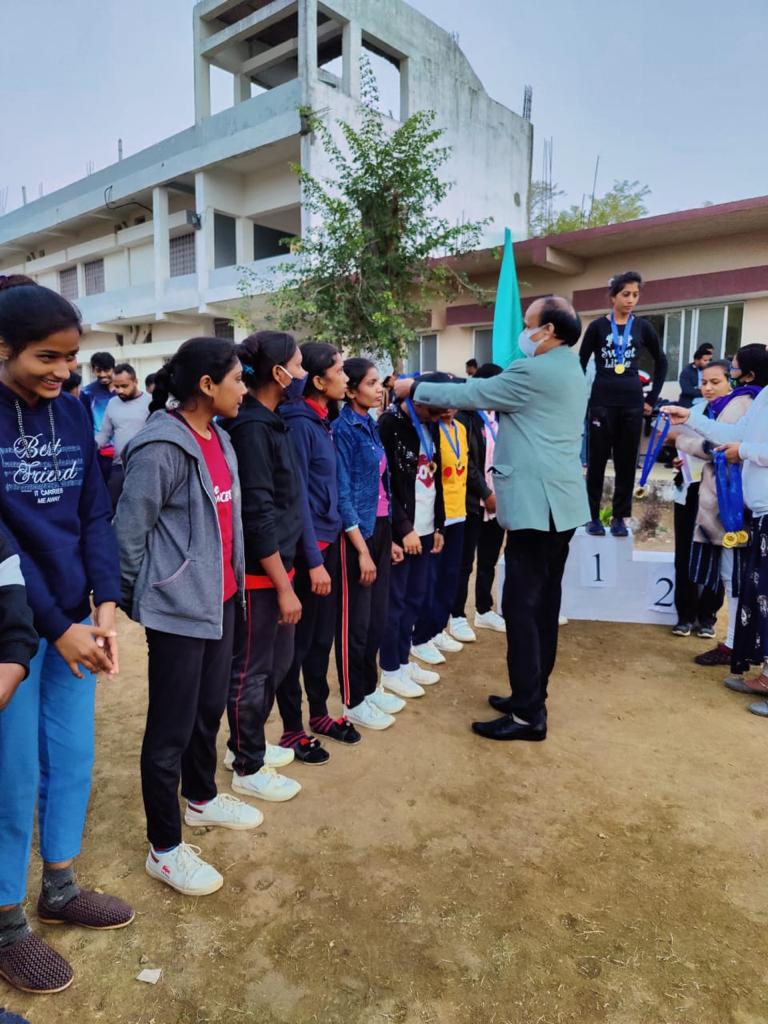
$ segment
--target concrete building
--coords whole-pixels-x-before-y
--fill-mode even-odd
[[[677,378],[699,344],[710,341],[719,357],[751,342],[768,343],[768,196],[644,218],[630,222],[521,241],[514,246],[523,302],[554,292],[571,299],[585,324],[608,310],[607,283],[613,274],[630,269],[640,271],[645,281],[638,312],[652,321],[664,344],[669,363],[665,397],[678,396]],[[480,363],[490,360],[493,305],[481,306],[468,297],[449,306],[433,308],[431,326],[411,352],[410,369],[429,369],[434,365],[453,372],[463,372],[466,359],[473,355]],[[473,280],[489,289],[495,289],[499,271],[498,253],[484,249],[460,262]]]
[[[524,236],[532,141],[532,124],[489,98],[454,38],[401,0],[202,0],[194,6],[195,126],[0,218],[0,273],[24,273],[74,299],[82,311],[85,331],[81,357],[86,364],[91,351],[106,349],[144,374],[158,368],[185,338],[198,334],[233,336],[232,311],[238,305],[243,266],[261,275],[286,256],[279,241],[308,227],[298,181],[289,164],[298,163],[316,176],[331,170],[318,140],[308,133],[302,108],[321,112],[332,126],[338,117],[354,123],[359,109],[361,53],[366,52],[393,74],[399,102],[391,125],[420,109],[433,109],[453,151],[446,175],[457,184],[441,211],[451,220],[497,217],[483,241],[490,246],[499,241],[505,223]],[[232,107],[211,115],[211,68],[223,69],[232,78]]]

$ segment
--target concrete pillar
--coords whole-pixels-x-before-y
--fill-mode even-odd
[[[355,22],[346,22],[343,28],[342,45],[342,90],[356,100],[360,99],[360,63],[362,44],[362,35],[360,23]]]
[[[204,172],[196,172],[195,180],[196,211],[201,218],[201,226],[196,232],[196,272],[201,305],[205,304],[205,295],[209,286],[210,273],[214,266],[215,247],[214,242],[214,210],[208,201],[208,175]]]
[[[400,60],[400,120],[405,122],[412,113],[410,91],[410,61],[407,57]]]
[[[200,54],[203,42],[210,34],[210,27],[195,15],[193,22],[194,50],[194,80],[195,118],[197,123],[211,116],[211,101],[210,62]]]
[[[252,221],[246,217],[238,217],[236,221],[236,261],[239,267],[254,261],[254,226]]]
[[[237,105],[251,98],[251,81],[248,75],[233,74],[233,104]]]
[[[85,297],[86,293],[85,284],[85,276],[84,263],[81,261],[76,264],[77,290],[78,297]]]
[[[317,79],[318,63],[318,50],[317,27],[318,7],[317,0],[299,0],[299,43],[298,64],[301,87],[300,93],[301,97],[300,103],[304,106],[311,106],[313,85]]]
[[[169,203],[167,189],[161,186],[153,188],[152,196],[153,212],[154,283],[155,287],[155,298],[158,312],[162,313],[166,288],[170,273]]]

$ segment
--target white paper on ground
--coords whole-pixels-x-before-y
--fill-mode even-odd
[[[143,969],[137,976],[136,980],[138,980],[152,985],[157,984],[161,977],[162,973],[162,969]]]

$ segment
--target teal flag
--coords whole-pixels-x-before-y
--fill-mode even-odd
[[[492,361],[505,369],[515,360],[522,357],[518,344],[518,337],[524,326],[520,294],[515,262],[511,229],[506,228],[503,255],[496,295],[492,337]]]

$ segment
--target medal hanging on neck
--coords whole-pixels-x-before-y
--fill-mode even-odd
[[[445,424],[441,421],[440,428],[456,458],[456,469],[459,474],[463,473],[466,467],[461,460],[461,452],[458,428],[455,422],[452,423],[453,431],[453,439],[451,436]]]
[[[725,529],[723,546],[729,549],[746,544],[750,538],[744,527],[744,504],[742,488],[742,466],[729,464],[724,452],[717,451],[714,458],[715,479],[720,517]]]
[[[622,375],[626,372],[625,357],[625,353],[631,337],[631,330],[634,318],[631,314],[628,319],[624,330],[623,335],[619,333],[614,314],[610,314],[610,322],[612,334],[612,341],[615,359],[614,372],[618,375]]]
[[[653,425],[642,467],[639,486],[634,490],[634,496],[639,499],[645,498],[647,491],[646,484],[670,428],[670,419],[667,414],[659,413]]]
[[[415,411],[412,400],[409,397],[406,402],[410,418],[419,438],[421,447],[426,455],[428,462],[427,469],[430,477],[435,477],[437,470],[437,463],[435,460],[435,448],[434,441],[430,435],[429,430],[425,430]]]

